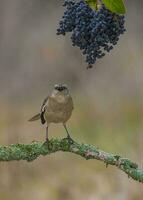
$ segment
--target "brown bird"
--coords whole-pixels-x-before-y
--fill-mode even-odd
[[[72,98],[70,95],[68,88],[65,84],[56,84],[54,87],[54,89],[51,94],[51,95],[46,98],[45,99],[42,105],[40,113],[29,119],[29,121],[33,121],[41,119],[41,123],[44,124],[46,123],[47,124],[46,131],[46,139],[47,143],[49,141],[48,136],[48,128],[51,123],[62,123],[66,131],[68,140],[72,141],[71,137],[68,131],[66,126],[66,122],[68,121],[71,116],[73,108],[73,103]]]

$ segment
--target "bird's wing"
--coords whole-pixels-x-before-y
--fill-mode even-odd
[[[49,96],[45,98],[41,107],[40,116],[42,125],[43,123],[44,125],[46,121],[44,117],[45,109],[45,105],[46,107],[49,97]]]

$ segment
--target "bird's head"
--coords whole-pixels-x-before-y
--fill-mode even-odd
[[[68,88],[66,84],[57,84],[55,85],[54,86],[54,94],[59,95],[68,95],[69,93],[69,92]]]

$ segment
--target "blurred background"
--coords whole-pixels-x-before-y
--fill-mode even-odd
[[[19,142],[22,143],[29,143],[34,140],[44,141],[45,137],[45,127],[38,122],[29,123],[27,120],[39,111],[42,101],[52,89],[55,83],[67,83],[70,89],[74,100],[74,111],[72,117],[68,122],[68,126],[72,136],[76,141],[93,144],[104,150],[127,157],[138,163],[142,168],[143,160],[143,61],[143,1],[139,0],[136,1],[132,0],[125,2],[127,7],[126,24],[127,31],[121,38],[118,44],[111,53],[107,55],[96,63],[93,69],[87,70],[86,65],[79,49],[73,48],[70,42],[70,34],[65,37],[61,36],[56,36],[56,29],[63,12],[62,3],[64,2],[60,0],[4,0],[0,0],[0,113],[0,145],[6,145]],[[80,200],[143,200],[143,185],[128,178],[124,173],[114,167],[110,166],[106,169],[104,164],[95,160],[86,161],[81,157],[67,153],[59,152],[46,157],[40,157],[36,161],[29,163],[24,161],[16,162],[1,162],[0,167],[0,199],[5,200],[23,200],[27,198],[31,200],[45,200],[49,199],[56,200]],[[50,137],[65,137],[66,133],[61,125],[50,126]]]

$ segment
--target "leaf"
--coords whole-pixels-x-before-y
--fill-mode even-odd
[[[106,7],[108,9],[113,12],[117,13],[118,14],[125,14],[126,12],[126,10],[123,0],[102,0],[102,1]]]
[[[97,10],[97,0],[85,0],[85,1],[92,9]]]

